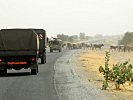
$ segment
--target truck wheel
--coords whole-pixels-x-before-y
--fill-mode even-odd
[[[31,69],[31,75],[37,75],[37,69]]]
[[[35,64],[31,66],[31,75],[37,75],[38,71],[38,64]]]
[[[59,52],[61,52],[61,49],[59,49]]]
[[[44,58],[43,56],[41,59],[41,64],[44,64],[45,63]]]
[[[46,62],[46,55],[44,55],[41,59],[41,64],[45,64]]]
[[[4,68],[3,74],[6,75],[7,73],[7,68]]]
[[[52,48],[51,50],[50,48],[50,52],[53,52]]]
[[[7,75],[7,68],[3,68],[5,69],[0,71],[0,75]]]
[[[37,74],[39,71],[38,66],[37,68]]]
[[[44,56],[44,65],[46,62],[46,53]]]

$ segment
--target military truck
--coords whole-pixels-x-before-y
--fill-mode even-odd
[[[46,35],[46,31],[43,29],[27,28],[29,29],[20,29],[23,30],[32,30],[36,32],[39,38],[39,56],[38,56],[41,60],[41,64],[45,64],[46,62],[46,41],[47,43]],[[17,30],[15,29],[7,29],[10,30]],[[6,29],[1,29],[4,30],[8,30]]]
[[[12,69],[19,70],[23,68],[26,69],[30,68],[31,69],[31,73],[32,75],[36,75],[38,72],[38,62],[37,62],[39,54],[39,38],[36,32],[33,30],[15,29],[9,30],[11,29],[6,29],[4,30],[0,30],[0,74],[7,74],[7,69]]]
[[[53,38],[50,40],[49,41],[50,52],[53,52],[53,50],[58,50],[60,53],[62,50],[62,44],[63,44],[61,39],[57,38]]]

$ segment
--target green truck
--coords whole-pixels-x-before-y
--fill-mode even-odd
[[[1,30],[0,31],[0,74],[7,74],[7,69],[12,69],[19,70],[23,68],[26,69],[30,68],[31,69],[31,73],[32,75],[36,75],[38,72],[38,58],[40,58],[40,51],[43,50],[39,47],[41,42],[40,42],[38,33],[35,30],[31,29],[3,29]],[[45,59],[44,63],[46,61]],[[45,50],[44,51],[45,53]]]
[[[63,44],[61,39],[57,38],[51,38],[53,39],[49,40],[49,44],[50,52],[53,52],[53,50],[58,50],[60,53],[62,50],[62,48]]]

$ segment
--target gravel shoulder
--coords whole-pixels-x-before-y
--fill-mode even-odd
[[[81,53],[85,51],[83,50],[72,50],[67,52],[66,52],[63,56],[59,58],[55,64],[55,72],[54,81],[55,87],[59,97],[59,100],[126,100],[126,96],[122,97],[115,94],[113,94],[108,91],[101,90],[101,86],[97,84],[97,85],[92,82],[88,78],[88,71],[85,71],[84,68],[80,67],[77,67],[81,65],[80,62],[77,61],[77,59],[80,54]],[[93,72],[89,74],[91,74],[92,78],[96,78],[97,77],[95,73],[93,73]],[[101,79],[97,80],[97,81],[101,83]]]

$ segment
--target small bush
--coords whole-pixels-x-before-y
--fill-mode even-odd
[[[114,81],[116,89],[120,89],[120,85],[122,85],[126,83],[127,81],[132,82],[133,82],[133,70],[132,72],[133,66],[131,64],[127,64],[130,62],[128,61],[126,61],[123,63],[113,65],[113,68],[111,69],[109,69],[109,67],[110,53],[108,52],[106,52],[105,63],[105,67],[100,66],[99,68],[99,72],[103,74],[105,79],[103,82],[103,84],[102,89],[106,90],[108,87],[108,82],[110,81]]]

